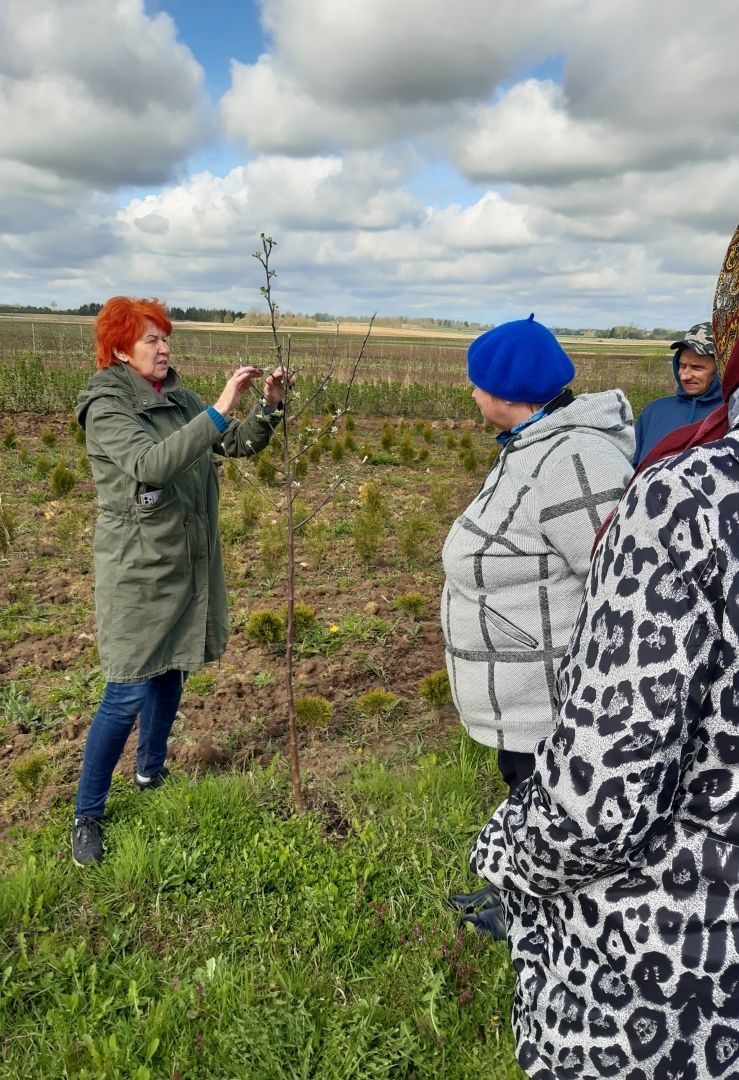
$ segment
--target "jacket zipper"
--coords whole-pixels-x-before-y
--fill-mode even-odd
[[[188,528],[190,521],[189,517],[186,517],[183,522],[185,533],[187,552],[188,565],[188,569],[191,569],[191,552],[189,530]]]
[[[506,617],[486,603],[481,605],[487,620],[513,640],[532,649],[538,649],[539,643],[536,639]]]
[[[210,565],[211,557],[211,547],[210,528],[210,524],[208,515],[206,513],[206,526],[207,548],[208,561]]]

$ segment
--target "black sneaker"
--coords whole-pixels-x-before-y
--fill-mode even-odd
[[[458,894],[452,895],[447,899],[453,907],[469,913],[477,909],[485,909],[498,906],[500,902],[499,890],[491,883],[476,892],[471,894]]]
[[[461,926],[469,925],[473,927],[477,933],[490,936],[495,940],[506,940],[506,931],[505,920],[501,906],[495,906],[464,915],[460,921]]]
[[[96,819],[84,816],[74,819],[71,835],[73,861],[79,868],[91,863],[101,864],[103,860],[103,848],[100,822]]]
[[[154,790],[160,787],[171,775],[169,770],[164,767],[153,775],[149,776],[144,775],[136,771],[134,775],[134,785],[137,790]]]

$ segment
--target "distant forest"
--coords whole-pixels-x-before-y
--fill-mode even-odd
[[[561,337],[603,338],[649,340],[684,340],[686,331],[660,327],[649,330],[631,324],[614,326],[608,329],[551,327],[552,332]],[[252,307],[247,312],[222,309],[170,306],[168,310],[172,321],[183,321],[231,324],[242,322],[254,326],[269,325],[269,316],[260,308]],[[413,328],[431,330],[453,330],[463,333],[479,333],[491,328],[494,324],[445,319],[400,316],[375,318],[375,325],[390,328]],[[295,314],[281,311],[278,315],[279,326],[305,327],[341,323],[368,323],[370,316],[337,316],[319,312],[312,315]],[[0,314],[44,314],[96,316],[103,306],[98,303],[88,303],[72,309],[60,309],[56,305],[46,306],[0,305]]]

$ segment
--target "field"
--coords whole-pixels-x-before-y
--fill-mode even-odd
[[[316,613],[300,637],[296,693],[324,696],[333,707],[329,724],[301,730],[307,814],[299,820],[290,811],[281,644],[259,645],[248,637],[250,615],[265,608],[279,616],[285,601],[281,525],[232,466],[221,469],[222,530],[232,633],[226,657],[189,681],[170,747],[176,781],[157,794],[136,795],[129,785],[134,749],[128,744],[110,800],[106,864],[83,875],[71,865],[68,844],[69,815],[87,726],[103,688],[96,652],[91,551],[96,496],[70,408],[90,369],[90,325],[40,323],[0,322],[0,494],[12,541],[0,564],[0,826],[6,839],[0,888],[0,1077],[190,1078],[517,1077],[509,1021],[513,974],[505,946],[460,933],[444,897],[473,883],[465,866],[470,840],[505,792],[494,757],[462,735],[450,704],[420,696],[420,680],[444,667],[438,609],[442,580],[440,549],[450,523],[478,488],[497,444],[475,421],[460,346],[446,339],[414,341],[388,335],[373,347],[354,396],[355,430],[340,429],[321,461],[311,463],[303,485],[314,501],[343,473],[348,482],[298,541],[298,598]],[[623,385],[635,406],[671,388],[665,346],[610,342],[576,354],[578,390]],[[265,336],[239,333],[185,328],[174,332],[174,365],[210,401],[234,360],[270,361]],[[324,363],[329,338],[297,334],[292,344],[305,387]],[[383,510],[371,529],[362,531],[362,493],[368,480],[378,483]],[[341,336],[338,381],[358,340]],[[363,694],[385,690],[385,703],[365,706]],[[339,391],[335,386],[322,399],[325,411]]]

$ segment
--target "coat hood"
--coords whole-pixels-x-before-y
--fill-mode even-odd
[[[717,407],[721,405],[723,401],[721,380],[717,368],[716,368],[712,382],[707,390],[702,395],[689,395],[682,386],[679,376],[679,358],[680,352],[678,351],[672,360],[673,371],[677,387],[676,395],[680,400],[685,402]],[[687,423],[692,422],[692,417]]]
[[[634,452],[635,442],[632,407],[622,390],[616,389],[594,394],[584,393],[577,396],[571,404],[539,420],[527,427],[512,439],[509,446],[514,451],[551,437],[561,431],[577,430],[607,438],[630,462]]]
[[[177,390],[181,387],[180,377],[174,369],[170,368],[162,384],[161,393],[157,392],[147,381],[125,364],[116,364],[98,371],[91,377],[85,390],[80,391],[75,411],[79,425],[85,429],[87,411],[94,400],[104,397],[117,398],[135,412],[145,411],[154,406],[170,403],[162,399],[164,395]]]

